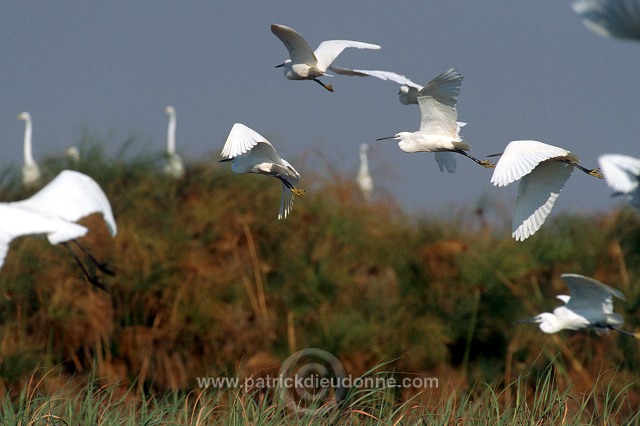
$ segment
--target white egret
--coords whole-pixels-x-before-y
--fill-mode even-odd
[[[562,188],[569,178],[574,167],[594,177],[604,178],[598,169],[586,169],[578,164],[579,158],[574,154],[562,148],[531,140],[518,140],[509,143],[498,161],[490,182],[499,187],[505,186],[515,181],[520,180],[512,224],[512,235],[516,240],[521,241],[534,234],[542,225],[549,214]]]
[[[300,178],[299,173],[286,160],[282,159],[273,146],[265,138],[255,131],[240,123],[235,123],[232,128],[221,153],[221,157],[228,157],[221,162],[232,161],[231,170],[236,173],[255,173],[274,177],[282,181],[282,194],[278,219],[285,219],[293,207],[293,199],[292,194],[302,197],[308,195],[305,191],[296,187]]]
[[[32,122],[31,115],[27,112],[22,112],[16,117],[20,120],[25,121],[24,146],[23,144],[24,154],[24,164],[22,168],[22,180],[24,187],[31,188],[38,184],[41,176],[40,170],[36,162],[34,161],[32,153]]]
[[[333,87],[323,83],[317,78],[323,76],[331,76],[325,72],[331,64],[345,48],[372,49],[380,49],[379,45],[355,41],[345,40],[331,40],[323,41],[314,52],[303,37],[293,29],[284,25],[272,24],[271,29],[272,33],[278,37],[288,50],[290,57],[281,64],[275,67],[283,67],[285,78],[292,80],[313,80],[331,92],[333,92]]]
[[[394,72],[377,70],[352,70],[331,66],[328,68],[337,74],[341,74],[357,76],[370,76],[378,78],[382,80],[395,82],[401,85],[398,94],[399,100],[403,105],[418,104],[418,96],[423,87],[422,85],[415,83],[403,75],[398,74]]]
[[[435,152],[435,159],[441,171],[446,168],[448,172],[454,173],[456,168],[456,161],[452,153],[462,154],[486,168],[491,168],[495,166],[491,161],[477,159],[466,152],[471,149],[470,145],[463,141],[459,135],[460,128],[465,124],[457,122],[457,112],[456,105],[463,77],[457,70],[451,68],[430,81],[420,92],[418,99],[421,115],[420,129],[415,132],[400,132],[394,136],[375,139],[379,141],[392,139],[401,141],[397,144],[401,150],[409,153],[420,152]]]
[[[77,165],[80,161],[80,153],[79,149],[75,146],[70,146],[65,150],[65,154],[70,161],[73,165]]]
[[[613,312],[613,297],[625,300],[624,294],[596,280],[577,274],[562,274],[561,276],[568,286],[570,291],[570,295],[558,295],[557,298],[566,303],[554,309],[552,313],[545,312],[533,317],[517,321],[517,323],[538,323],[541,330],[545,333],[555,333],[563,329],[576,330],[591,328],[606,332],[611,329],[633,336],[634,334],[619,328],[624,322],[622,316]]]
[[[372,197],[373,191],[374,189],[373,180],[369,172],[367,153],[369,145],[363,142],[360,146],[359,157],[360,155],[360,164],[357,176],[357,182],[365,200],[365,201],[370,202]]]
[[[167,175],[177,179],[184,177],[184,166],[180,156],[176,153],[176,125],[177,121],[175,108],[172,106],[165,107],[165,112],[169,117],[167,136],[167,162],[164,166],[164,171]]]
[[[574,0],[572,4],[573,9],[582,19],[584,25],[591,30],[600,35],[607,37],[614,37],[624,39],[633,39],[640,40],[640,0]]]
[[[92,262],[102,271],[108,274],[114,275],[104,264],[99,262],[74,240],[85,235],[89,230],[75,221],[94,213],[101,213],[112,236],[116,235],[117,229],[109,201],[100,187],[92,178],[76,171],[64,170],[54,179],[31,197],[21,201],[0,203],[0,269],[3,265],[11,240],[24,235],[45,234],[51,244],[63,244],[71,253],[91,283],[103,289],[105,288],[95,275],[90,274],[67,242],[73,242],[84,251]]]
[[[639,185],[640,173],[640,159],[625,155],[617,154],[606,154],[600,156],[598,160],[602,173],[609,187],[614,191],[614,195],[625,195],[632,206],[640,208],[640,189]]]

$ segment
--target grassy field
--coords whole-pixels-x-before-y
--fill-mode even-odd
[[[510,238],[508,217],[501,220],[500,212],[464,206],[447,217],[407,214],[382,195],[371,206],[363,202],[351,177],[332,176],[330,182],[308,175],[300,184],[311,196],[297,201],[289,219],[276,221],[281,186],[274,180],[258,176],[237,176],[212,161],[190,165],[184,180],[175,181],[161,175],[161,159],[120,155],[110,160],[90,137],[81,145],[82,161],[76,165],[63,158],[51,158],[42,166],[49,180],[64,168],[73,168],[95,177],[110,198],[118,226],[118,236],[111,238],[99,216],[82,220],[92,229],[82,242],[116,271],[117,277],[103,277],[108,293],[91,288],[64,249],[37,237],[14,240],[0,275],[0,398],[3,424],[283,424],[375,424],[381,420],[391,424],[516,424],[639,424],[640,356],[637,340],[616,334],[600,335],[590,331],[543,335],[535,325],[513,325],[513,321],[557,306],[556,295],[567,291],[559,275],[568,271],[594,277],[624,292],[627,301],[616,301],[616,310],[626,318],[625,329],[638,330],[640,301],[640,220],[635,212],[625,209],[602,216],[554,215],[536,235],[519,244]],[[290,356],[307,347],[333,355],[349,377],[437,378],[437,387],[403,386],[348,387],[343,393],[312,401],[289,398],[291,390],[271,386],[202,388],[197,379],[232,377],[252,380],[276,376]],[[0,199],[7,201],[24,198],[16,168],[1,175]],[[299,364],[303,368],[317,367],[317,360]]]

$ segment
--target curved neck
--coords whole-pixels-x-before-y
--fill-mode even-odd
[[[31,165],[35,163],[32,154],[32,123],[30,118],[26,118],[25,121],[24,145],[24,161],[26,165]]]
[[[361,150],[360,153],[360,173],[368,173],[368,160],[367,155],[365,150]]]
[[[172,111],[168,113],[169,115],[169,120],[167,134],[167,151],[170,155],[175,153],[175,149],[176,123],[176,113]]]

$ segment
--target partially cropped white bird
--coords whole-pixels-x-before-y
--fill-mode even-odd
[[[555,333],[563,329],[576,330],[587,328],[594,328],[599,331],[606,332],[610,329],[616,330],[628,335],[634,336],[634,334],[619,328],[624,322],[622,316],[613,312],[613,297],[625,300],[624,294],[596,280],[577,274],[562,274],[561,276],[568,286],[570,291],[570,295],[560,295],[556,297],[566,304],[553,309],[553,313],[545,312],[533,317],[518,321],[516,323],[538,323],[541,330],[545,333]]]
[[[175,108],[172,106],[165,107],[165,112],[169,117],[167,136],[167,161],[164,166],[164,170],[165,174],[177,179],[184,177],[184,166],[180,156],[176,153],[176,127],[177,121]]]
[[[516,181],[520,180],[512,224],[512,237],[519,241],[523,240],[534,234],[543,224],[550,212],[561,190],[569,178],[574,167],[594,177],[604,178],[598,169],[586,169],[578,164],[579,158],[568,150],[533,140],[520,140],[510,142],[501,156],[495,168],[491,181],[496,186],[502,187]]]
[[[573,9],[582,19],[583,23],[586,27],[602,36],[619,38],[624,39],[633,39],[640,40],[640,0],[574,0],[572,4]]]
[[[614,195],[625,195],[628,201],[632,206],[640,208],[640,159],[625,155],[617,154],[604,154],[599,157],[598,161],[603,175],[609,187],[614,191]]]
[[[103,272],[113,274],[103,263],[99,262],[74,240],[85,235],[89,230],[75,221],[94,213],[101,213],[112,236],[116,235],[117,229],[109,201],[100,187],[91,177],[75,171],[64,170],[54,179],[31,197],[21,201],[0,203],[0,268],[4,263],[10,243],[15,238],[26,235],[44,234],[51,244],[63,244],[71,253],[91,283],[104,289],[97,277],[89,273],[67,242],[73,242],[84,251],[93,263]]]
[[[430,81],[420,92],[418,99],[421,115],[420,129],[415,132],[402,132],[390,137],[377,138],[378,141],[392,139],[401,141],[397,144],[402,151],[410,153],[419,152],[435,152],[435,159],[441,171],[446,168],[448,172],[454,173],[456,168],[456,161],[452,153],[462,154],[486,168],[491,168],[495,166],[491,161],[477,159],[466,152],[471,149],[470,145],[463,141],[459,135],[460,128],[465,124],[457,122],[458,113],[456,107],[457,99],[460,92],[463,76],[456,70],[451,68]]]
[[[303,37],[293,29],[284,25],[272,24],[271,29],[272,33],[278,37],[288,50],[290,57],[281,64],[275,67],[283,67],[285,78],[292,80],[313,80],[329,91],[333,92],[333,87],[323,83],[317,78],[323,76],[331,76],[326,71],[339,54],[346,48],[371,49],[380,49],[379,45],[355,41],[345,40],[331,40],[323,41],[314,52]]]
[[[370,202],[372,197],[374,188],[373,181],[369,171],[367,153],[369,145],[363,142],[360,146],[359,157],[360,155],[360,164],[357,176],[357,182],[365,201]]]
[[[293,207],[293,199],[292,194],[302,197],[308,195],[305,191],[296,187],[300,178],[299,173],[286,160],[282,159],[273,146],[265,138],[255,131],[240,123],[235,123],[230,132],[221,153],[221,157],[227,157],[221,162],[232,161],[231,170],[236,173],[255,173],[274,177],[282,181],[282,194],[278,219],[285,219]]]
[[[403,105],[418,104],[418,97],[423,87],[422,85],[415,83],[403,75],[398,74],[394,72],[377,70],[352,70],[331,66],[328,68],[337,74],[341,74],[357,76],[371,76],[382,80],[395,82],[401,85],[398,94],[399,100]]]
[[[20,120],[25,121],[25,128],[23,149],[24,151],[24,163],[22,169],[22,182],[25,187],[32,188],[39,183],[41,175],[40,170],[32,155],[32,122],[31,115],[27,112],[22,112],[16,117]]]

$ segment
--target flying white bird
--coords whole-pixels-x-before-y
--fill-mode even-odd
[[[499,187],[505,186],[515,181],[520,180],[512,224],[512,237],[519,241],[523,240],[534,234],[542,225],[549,214],[561,190],[569,178],[574,167],[594,177],[604,178],[598,169],[586,169],[578,164],[579,158],[574,154],[562,148],[531,140],[520,140],[510,142],[502,154],[496,166],[490,182]]]
[[[292,194],[302,197],[308,195],[305,191],[296,187],[300,178],[299,173],[286,160],[282,159],[273,146],[265,138],[255,131],[240,123],[235,123],[230,132],[221,153],[221,157],[228,157],[221,162],[232,161],[231,170],[236,173],[255,173],[274,177],[282,181],[282,194],[278,219],[285,219],[293,207],[293,199]]]
[[[446,168],[448,172],[454,173],[456,168],[456,161],[452,153],[462,154],[486,168],[491,168],[495,166],[491,161],[477,159],[466,152],[471,149],[470,145],[463,141],[459,135],[460,128],[465,124],[457,122],[457,112],[456,105],[458,96],[460,92],[463,76],[456,70],[451,68],[430,81],[420,92],[418,99],[421,115],[420,129],[415,132],[400,132],[394,136],[375,139],[379,141],[392,139],[401,141],[397,144],[402,151],[410,153],[419,152],[435,152],[435,159],[441,171]]]
[[[632,206],[640,208],[640,189],[639,185],[640,175],[640,159],[625,155],[617,154],[607,154],[599,156],[598,161],[606,182],[610,188],[614,191],[614,195],[626,195],[628,201]]]
[[[339,54],[346,48],[371,49],[380,49],[379,45],[355,41],[345,40],[331,40],[323,41],[314,52],[305,40],[301,35],[291,28],[283,25],[271,24],[271,32],[278,37],[288,50],[290,57],[281,64],[275,67],[283,67],[285,78],[292,80],[313,80],[331,92],[333,92],[333,87],[323,83],[317,78],[323,76],[331,76],[326,71]]]
[[[516,323],[538,323],[541,330],[545,333],[555,333],[563,329],[576,330],[587,328],[595,328],[599,331],[607,332],[610,328],[634,337],[634,333],[619,329],[624,323],[622,316],[613,312],[613,297],[625,300],[624,294],[596,280],[577,274],[562,274],[561,276],[568,286],[570,291],[570,295],[558,295],[557,298],[566,303],[554,309],[552,313],[545,312],[533,317],[518,321]]]
[[[398,74],[394,72],[377,70],[352,70],[331,66],[328,68],[337,74],[342,74],[356,76],[370,76],[378,78],[382,80],[395,82],[401,85],[398,94],[399,100],[403,105],[418,104],[418,96],[423,87],[422,85],[415,83],[403,75]]]
[[[183,163],[175,148],[176,146],[176,122],[177,122],[175,109],[172,105],[165,108],[165,113],[169,116],[169,120],[167,134],[167,162],[164,166],[164,170],[165,174],[177,179],[184,177],[184,168]]]
[[[625,39],[635,39],[640,40],[640,0],[575,0],[572,4],[573,9],[582,19],[584,25],[591,30],[600,35],[607,37],[613,37]]]
[[[74,242],[102,272],[113,275],[106,265],[97,261],[92,255],[75,240],[85,235],[89,230],[75,221],[94,213],[101,213],[112,236],[116,235],[117,229],[109,201],[99,185],[90,177],[76,171],[64,170],[54,179],[31,197],[21,201],[0,203],[0,269],[4,263],[11,240],[24,235],[45,234],[51,244],[62,244],[68,249],[91,283],[103,289],[105,288],[95,275],[91,275],[67,242]]]
[[[369,145],[363,142],[360,146],[359,157],[360,155],[360,164],[357,176],[357,182],[365,200],[365,201],[370,202],[372,197],[373,191],[374,189],[373,180],[369,172],[368,163],[367,152],[369,148]]]
[[[25,121],[24,146],[24,164],[22,168],[22,180],[24,187],[31,188],[38,184],[41,176],[40,170],[36,162],[34,161],[32,153],[32,120],[30,114],[27,112],[22,112],[16,117],[20,120]]]

